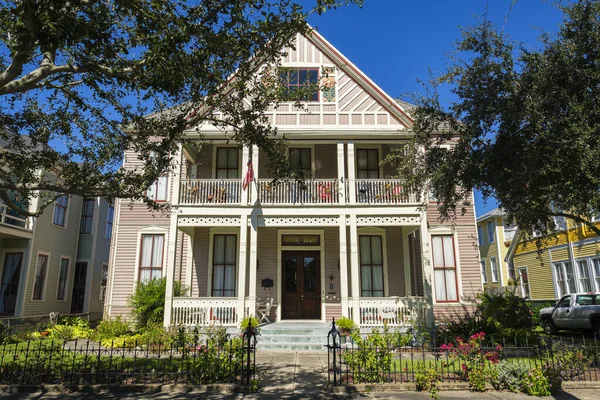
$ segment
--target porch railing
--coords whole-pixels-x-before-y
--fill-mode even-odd
[[[355,185],[356,203],[361,204],[416,204],[417,200],[416,195],[404,185],[402,180],[388,179],[359,179],[349,183]]]
[[[172,325],[198,326],[214,324],[226,326],[237,326],[243,317],[238,311],[239,301],[237,298],[216,298],[212,297],[200,298],[179,297],[173,299],[172,314]]]
[[[10,209],[4,204],[0,204],[0,224],[7,226],[24,229],[27,230],[31,230],[30,218],[24,217]]]
[[[424,321],[425,315],[425,303],[423,298],[419,297],[387,297],[385,298],[361,298],[359,301],[359,325],[362,327],[373,327],[387,325],[391,327],[396,326],[401,326],[413,324],[418,321]]]
[[[240,179],[215,179],[209,180],[189,179],[181,181],[180,198],[180,204],[201,204],[206,205],[241,204],[241,199],[242,185]]]
[[[339,182],[335,179],[315,179],[300,181],[282,181],[275,183],[269,179],[258,180],[258,197],[262,204],[315,204],[319,205],[326,204],[339,204],[340,192]]]

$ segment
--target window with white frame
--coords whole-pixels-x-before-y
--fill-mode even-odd
[[[237,247],[237,235],[233,234],[215,234],[213,237],[213,264],[212,266],[213,270],[212,297],[235,297],[235,295]]]
[[[493,221],[488,221],[487,224],[488,242],[490,243],[494,243],[495,241],[495,226]]]
[[[553,217],[555,225],[555,226],[557,230],[563,231],[567,229],[567,225],[566,218],[563,216],[555,216]]]
[[[111,239],[112,235],[113,226],[114,214],[114,207],[111,203],[111,205],[108,205],[107,211],[107,215],[105,231],[105,238],[107,239]]]
[[[366,297],[384,297],[384,292],[383,256],[382,241],[382,236],[376,235],[360,235],[359,239],[360,247],[361,288],[361,296]]]
[[[434,273],[435,290],[437,302],[458,302],[457,268],[456,264],[453,239],[452,235],[437,235],[432,237]]]
[[[168,176],[161,176],[148,188],[147,193],[147,197],[150,199],[158,202],[167,200],[168,190]]]
[[[108,264],[103,263],[102,266],[102,272],[100,286],[100,293],[99,300],[102,301],[105,299],[108,279]]]
[[[80,226],[80,234],[90,234],[92,230],[93,215],[94,207],[94,199],[84,199],[82,205],[82,212]]]
[[[68,196],[64,195],[56,199],[54,207],[53,224],[59,226],[64,227],[66,222],[66,214],[68,203]]]
[[[497,283],[499,280],[499,273],[498,268],[495,257],[491,257],[490,260],[490,266],[492,277],[492,281],[493,283]]]
[[[482,226],[480,225],[477,226],[478,240],[479,246],[483,246],[483,235]]]
[[[235,147],[220,147],[215,151],[217,151],[216,158],[216,171],[215,171],[217,179],[236,179],[240,177],[239,160],[239,149]]]
[[[160,278],[162,275],[163,253],[164,243],[164,235],[160,234],[144,234],[141,238],[141,252],[138,279],[140,282]]]
[[[357,179],[379,179],[379,156],[378,149],[356,149],[357,163]]]
[[[508,277],[513,280],[513,283],[516,279],[514,263],[510,262],[509,262],[507,266],[508,272]]]
[[[65,300],[67,281],[69,271],[69,267],[70,261],[68,258],[61,258],[59,275],[57,293],[56,300],[59,301]]]
[[[589,266],[587,260],[587,259],[577,261],[578,272],[579,274],[580,290],[584,292],[588,292],[592,291],[592,286],[590,278],[589,270]]]
[[[557,262],[552,265],[554,265],[555,277],[557,285],[558,297],[568,294],[577,292],[577,283],[575,279],[574,271],[571,262],[567,261]]]
[[[519,273],[520,284],[522,293],[523,298],[529,298],[530,296],[530,291],[528,277],[528,272],[527,267],[520,267],[518,271]]]
[[[33,292],[32,300],[43,300],[44,296],[46,275],[47,271],[49,256],[44,254],[39,254],[38,257],[36,268],[35,278]]]
[[[595,280],[596,287],[595,289],[596,291],[600,291],[600,258],[593,258],[592,261],[593,265],[593,269]]]
[[[487,283],[487,279],[486,264],[485,260],[481,260],[480,263],[481,272],[482,278],[482,283]]]

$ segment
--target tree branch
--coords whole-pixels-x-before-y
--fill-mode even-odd
[[[555,213],[549,213],[549,215],[566,217],[575,221],[581,223],[585,225],[593,231],[596,235],[600,237],[600,229],[597,227],[590,221],[586,219],[576,215],[568,213],[562,212],[557,212]]]

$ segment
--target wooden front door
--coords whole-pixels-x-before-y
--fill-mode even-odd
[[[321,315],[320,282],[320,263],[318,251],[284,251],[282,254],[282,280],[283,284],[282,299],[282,319],[320,319]]]

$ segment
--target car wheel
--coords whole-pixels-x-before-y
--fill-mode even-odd
[[[547,319],[543,321],[543,327],[544,331],[548,334],[552,334],[553,335],[557,333],[557,330],[551,319]]]

